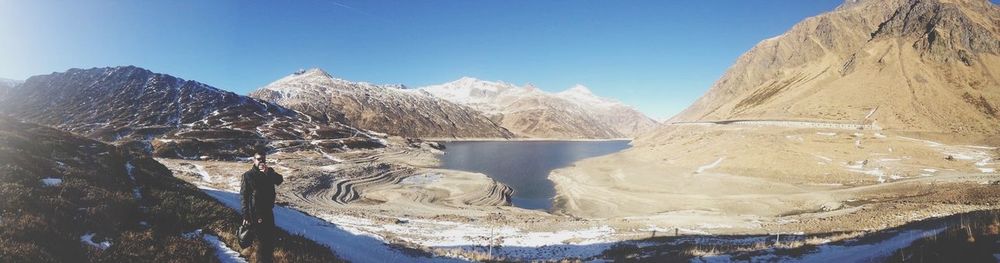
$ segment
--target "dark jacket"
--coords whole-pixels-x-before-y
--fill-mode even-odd
[[[272,217],[272,211],[276,196],[275,186],[280,185],[283,181],[283,177],[275,172],[270,166],[266,172],[262,172],[255,166],[242,175],[242,180],[240,193],[241,195],[241,209],[244,219],[255,222],[257,218],[268,217]],[[274,220],[271,218],[266,218],[266,220]]]

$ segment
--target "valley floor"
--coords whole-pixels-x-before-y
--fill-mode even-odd
[[[489,258],[514,260],[604,257],[622,241],[668,236],[805,234],[864,233],[898,226],[911,222],[977,210],[1000,209],[1000,177],[994,173],[997,148],[944,143],[880,131],[830,130],[821,129],[687,126],[672,135],[671,145],[637,147],[618,154],[585,160],[550,174],[558,190],[554,214],[508,206],[512,190],[482,174],[436,169],[438,151],[430,148],[391,148],[330,154],[304,151],[271,155],[276,170],[285,176],[287,182],[278,188],[281,213],[289,215],[283,228],[329,245],[338,255],[353,261],[367,261],[363,255],[384,254],[387,260],[404,259],[408,261],[477,260]],[[159,159],[178,177],[203,187],[206,192],[231,206],[238,190],[238,176],[251,167],[249,163],[168,159]],[[826,243],[856,237],[856,235],[830,235]],[[746,146],[714,148],[705,141]],[[760,155],[762,145],[775,155]],[[785,172],[769,172],[780,166]]]

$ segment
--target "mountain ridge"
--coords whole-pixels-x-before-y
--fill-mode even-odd
[[[257,147],[267,145],[274,149],[318,148],[322,150],[333,151],[343,147],[376,147],[382,144],[375,136],[340,123],[314,119],[304,114],[263,101],[219,89],[200,82],[182,79],[133,66],[119,66],[102,68],[76,69],[45,75],[32,76],[1,99],[0,112],[16,118],[54,127],[109,142],[123,141],[141,141],[158,156],[189,158],[235,158],[248,155]]]
[[[401,84],[379,85],[366,82],[354,82],[334,77],[320,69],[310,69],[298,74],[291,74],[252,92],[250,96],[302,111],[312,116],[340,121],[355,126],[379,132],[408,137],[427,138],[496,138],[505,139],[514,138],[513,134],[471,108],[443,100],[419,90],[412,90]]]
[[[446,100],[466,105],[481,111],[491,118],[510,130],[527,137],[544,138],[606,139],[632,137],[653,127],[658,123],[631,107],[616,100],[596,96],[585,86],[578,84],[566,90],[555,93],[545,92],[530,84],[520,86],[500,81],[487,81],[469,77],[463,77],[457,80],[442,84],[417,88]]]
[[[848,1],[833,11],[805,19],[778,37],[762,41],[741,56],[707,92],[688,108],[671,118],[670,122],[734,119],[789,118],[846,121],[860,121],[871,109],[879,108],[873,119],[885,128],[891,129],[970,133],[999,133],[996,110],[1000,102],[999,77],[990,69],[1000,67],[1000,9],[987,1],[896,1]],[[957,124],[952,121],[953,116],[961,119]]]

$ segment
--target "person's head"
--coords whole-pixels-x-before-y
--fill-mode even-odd
[[[266,151],[262,149],[255,151],[255,153],[253,157],[253,162],[256,168],[257,166],[261,171],[266,170],[267,166],[266,159]]]

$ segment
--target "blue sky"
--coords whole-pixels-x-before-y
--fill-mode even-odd
[[[698,98],[740,55],[761,40],[783,33],[801,19],[834,9],[841,0],[565,1],[391,0],[385,1],[319,0],[293,1],[211,1],[189,0],[167,1],[0,1],[0,77],[19,79],[71,68],[135,65],[244,94],[301,68],[319,67],[340,78],[378,83],[401,83],[413,87],[443,83],[465,76],[522,84],[531,83],[546,91],[560,91],[579,83],[590,87],[596,94],[620,100],[659,120],[677,113]]]

